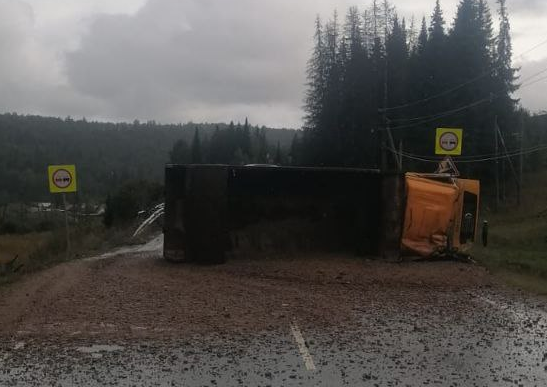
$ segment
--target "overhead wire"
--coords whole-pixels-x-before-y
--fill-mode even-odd
[[[525,84],[524,84],[519,88],[522,89],[523,89],[538,83],[542,81],[547,80],[547,76],[540,78],[529,83]]]
[[[435,95],[431,96],[418,100],[400,105],[399,106],[389,107],[379,109],[380,112],[387,112],[401,109],[418,105],[441,97],[447,95],[479,80],[486,76],[490,75],[494,71],[501,66],[497,66],[485,72],[476,77],[469,80]],[[515,57],[515,59],[523,56],[546,44],[547,44],[547,39],[545,39],[528,50]]]
[[[506,159],[523,155],[526,155],[542,151],[547,149],[547,145],[541,145],[533,147],[522,150],[510,152],[505,155],[486,157],[491,155],[481,155],[473,156],[477,158],[469,159],[459,159],[459,158],[454,161],[457,163],[476,163],[492,161]],[[429,156],[425,156],[415,155],[403,152],[400,152],[392,148],[388,148],[388,150],[397,155],[413,160],[431,163],[437,163],[443,159],[441,158],[432,158]]]
[[[491,98],[484,98],[464,106],[454,109],[439,113],[435,115],[430,116],[426,119],[415,123],[391,127],[388,129],[393,130],[405,129],[418,126],[435,121],[441,118],[447,117],[468,109],[475,107],[487,102],[489,102],[493,99]],[[387,130],[386,128],[381,130]]]
[[[414,124],[410,124],[391,127],[392,130],[413,127],[417,126],[437,120],[437,119],[446,117],[467,109],[471,108],[488,101],[490,101],[497,95],[492,93],[490,98],[485,98],[459,108],[446,111],[427,116],[417,117],[405,119],[406,118],[396,119],[389,119],[389,122],[409,122],[423,120]],[[521,85],[520,89],[528,87],[547,79],[547,76],[546,76]],[[547,68],[546,68],[524,79],[526,80],[530,80],[542,74],[547,72]]]

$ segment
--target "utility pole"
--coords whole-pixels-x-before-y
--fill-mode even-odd
[[[523,171],[524,157],[523,153],[524,133],[524,117],[522,113],[520,114],[519,131],[519,143],[520,147],[519,166],[519,180],[517,196],[518,205],[520,206],[521,202],[522,191],[523,177]]]
[[[67,261],[70,257],[70,253],[71,249],[70,240],[69,221],[68,216],[68,207],[66,197],[66,195],[63,191],[62,196],[64,208],[65,220],[66,246],[66,259]]]
[[[496,210],[498,210],[500,205],[500,194],[499,173],[499,157],[498,159],[499,151],[497,123],[498,121],[498,117],[496,114],[495,119],[494,129],[495,139],[495,175],[496,197]]]
[[[383,109],[383,113],[384,131],[391,135],[389,124],[390,126],[389,120],[387,116],[388,98],[388,80],[387,82],[388,74],[388,59],[386,54],[384,62],[384,90]],[[385,133],[382,133],[381,139],[382,153],[382,172],[387,171],[387,165]]]
[[[384,61],[385,65],[384,70],[384,112],[383,116],[384,122],[384,127],[388,137],[389,144],[390,150],[395,159],[395,160],[399,173],[402,169],[402,164],[401,159],[402,155],[397,155],[396,152],[395,142],[393,136],[390,126],[390,121],[387,116],[388,100],[388,58],[386,52],[386,56]],[[387,166],[387,162],[385,154],[385,138],[386,137],[382,136],[383,140],[383,147],[384,151],[383,162],[383,170],[385,170]],[[386,21],[385,33],[387,37],[388,33],[387,28],[387,23]]]
[[[521,191],[520,190],[520,180],[513,162],[509,154],[503,135],[499,127],[500,126],[496,126],[498,135],[505,154],[504,163],[503,162],[504,169],[503,167],[503,172],[505,175],[505,161],[506,159],[510,167],[517,188],[517,192]],[[504,185],[503,184],[504,200],[505,198],[505,176],[503,176],[504,181],[503,179]]]
[[[399,141],[399,171],[402,171],[403,161],[403,141],[401,138]]]

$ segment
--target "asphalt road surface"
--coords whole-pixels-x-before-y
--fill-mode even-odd
[[[395,264],[337,256],[267,257],[233,260],[222,266],[171,265],[161,259],[161,237],[144,246],[126,248],[103,256],[72,262],[29,276],[14,284],[0,288],[0,386],[97,386],[110,385],[133,386],[420,386],[547,386],[547,305],[544,299],[501,286],[480,267],[452,262]]]

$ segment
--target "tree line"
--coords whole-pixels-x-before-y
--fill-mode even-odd
[[[350,7],[342,22],[336,12],[325,22],[318,17],[315,24],[314,49],[308,65],[308,80],[305,101],[305,129],[300,150],[301,164],[318,165],[396,168],[399,148],[416,155],[434,155],[435,127],[460,127],[464,129],[464,157],[493,153],[496,121],[508,146],[511,150],[518,146],[518,139],[513,134],[521,121],[523,112],[513,94],[517,89],[517,71],[512,64],[512,48],[509,18],[505,0],[497,0],[497,28],[495,33],[493,16],[486,0],[460,0],[454,21],[448,27],[439,0],[435,4],[430,18],[419,21],[399,18],[395,7],[387,0],[374,0],[366,10]],[[468,163],[463,167],[469,176],[486,177],[491,166]],[[418,162],[405,159],[406,168],[415,168]]]
[[[286,158],[295,135],[294,130],[259,127],[249,124],[197,124],[193,123],[164,125],[154,122],[113,123],[91,122],[85,119],[57,118],[12,114],[0,114],[0,209],[5,203],[51,202],[59,198],[48,193],[47,166],[54,164],[76,164],[79,189],[77,195],[69,195],[71,200],[77,200],[81,203],[90,202],[104,202],[108,194],[115,192],[128,181],[145,180],[151,182],[163,183],[164,167],[169,161],[192,162],[192,155],[186,151],[178,152],[178,147],[200,149],[194,156],[194,161],[228,163],[266,162],[276,158],[277,150]],[[200,146],[190,146],[196,138],[196,132]],[[249,137],[252,145],[248,146]]]
[[[257,164],[288,164],[292,162],[287,142],[282,147],[281,140],[273,144],[268,140],[267,129],[257,127],[253,128],[246,119],[243,125],[239,123],[235,125],[233,121],[225,128],[221,130],[218,125],[209,137],[203,137],[198,127],[195,128],[194,135],[190,144],[183,139],[179,139],[174,145],[170,153],[170,162],[176,164],[230,164],[234,165]],[[297,133],[293,132],[291,145],[297,138]]]

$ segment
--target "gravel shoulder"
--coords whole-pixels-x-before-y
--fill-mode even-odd
[[[338,255],[234,259],[222,266],[202,266],[168,263],[161,258],[159,249],[145,247],[126,249],[100,257],[66,263],[28,277],[17,283],[0,288],[0,335],[58,336],[81,337],[104,335],[126,339],[139,338],[185,337],[194,334],[233,332],[255,333],[285,328],[294,318],[317,327],[334,325],[355,319],[354,311],[375,303],[382,304],[413,302],[418,305],[429,305],[438,294],[497,286],[485,270],[477,266],[452,262],[406,263],[388,263]]]
[[[144,246],[128,247],[104,255],[63,264],[0,288],[0,385],[37,386],[43,385],[202,386],[319,386],[352,385],[379,386],[412,385],[547,386],[547,307],[544,299],[500,285],[482,267],[452,262],[390,263],[337,255],[280,256],[255,259],[234,259],[220,266],[173,265],[161,259],[161,240],[157,239]]]

